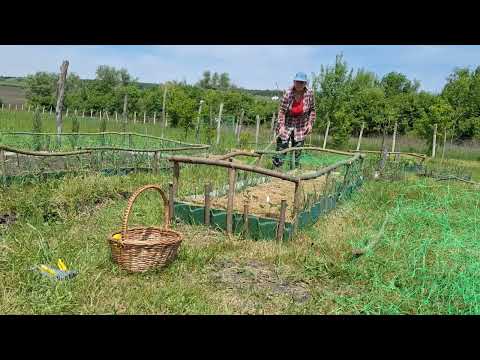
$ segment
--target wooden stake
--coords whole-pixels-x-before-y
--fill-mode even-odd
[[[2,173],[3,178],[4,182],[6,178],[6,166],[5,153],[3,149],[0,149],[0,161]]]
[[[180,166],[178,162],[176,160],[173,165],[173,178],[174,194],[177,195],[178,193],[179,180],[180,172]]]
[[[65,86],[66,79],[69,62],[64,60],[60,69],[60,74],[58,82],[57,93],[58,94],[56,108],[56,117],[57,139],[57,143],[60,144],[61,142],[61,135],[63,128],[63,123],[62,114],[64,98]]]
[[[93,110],[90,110],[90,118],[94,117],[93,116]]]
[[[296,233],[298,229],[298,218],[300,210],[301,194],[302,182],[300,181],[296,183],[295,182],[294,202],[293,214],[294,222],[294,227],[293,232]]]
[[[46,113],[45,112],[45,106],[43,106],[42,109],[42,114]]]
[[[211,201],[210,198],[210,194],[212,191],[212,185],[211,183],[207,183],[206,185],[205,183],[205,191],[204,210],[204,224],[206,225],[210,225],[210,205]]]
[[[326,129],[324,141],[323,145],[323,149],[327,148],[326,147],[327,140],[329,131],[330,123],[330,119],[327,123],[327,127]]]
[[[69,110],[67,107],[66,111],[66,115],[64,116],[68,117]]]
[[[134,112],[134,125],[136,122],[136,112]]]
[[[256,117],[256,127],[255,144],[255,149],[258,149],[258,142],[259,132],[260,122],[260,118],[258,114]]]
[[[199,142],[199,138],[200,122],[201,112],[202,108],[203,100],[201,100],[199,106],[199,108],[197,118],[197,122],[195,132],[196,137],[196,141]]]
[[[364,126],[365,126],[365,122],[362,122],[362,124],[358,140],[357,145],[357,146],[356,150],[358,151],[360,150],[361,142],[363,134]]]
[[[154,112],[153,123],[155,126],[156,122],[156,112]]]
[[[115,113],[115,121],[118,122],[118,115],[116,110]]]
[[[82,114],[82,118],[84,118],[85,112],[83,109]]]
[[[24,111],[24,105],[22,102],[21,107],[21,111]]]
[[[396,138],[397,134],[398,122],[395,122],[394,129],[393,137],[392,142],[392,148],[391,152],[395,152]]]
[[[244,117],[244,109],[242,109],[238,124],[237,132],[236,136],[237,142],[238,144],[240,141],[240,136],[242,128],[243,121]]]
[[[15,104],[15,111],[18,111],[17,104]]]
[[[245,238],[247,238],[249,234],[249,221],[248,217],[249,213],[249,200],[246,200],[248,201],[244,203],[243,216],[243,234]]]
[[[144,112],[143,123],[146,124],[146,112]]]
[[[11,106],[11,104],[8,104],[8,109],[10,112]]]
[[[281,202],[279,221],[277,231],[277,238],[276,236],[277,241],[282,241],[283,239],[284,230],[285,226],[285,219],[286,215],[287,201],[284,199],[282,199]]]
[[[157,174],[158,174],[159,170],[159,153],[160,152],[156,151],[154,153],[154,165],[153,163],[154,173]]]
[[[169,185],[169,220],[171,224],[174,217],[174,187],[173,183],[170,182]]]
[[[217,134],[216,143],[217,145],[220,143],[220,139],[221,121],[222,114],[224,103],[223,105],[223,101],[220,105],[218,118],[217,119]]]
[[[233,208],[234,202],[235,188],[235,184],[236,172],[234,168],[230,168],[228,169],[229,179],[228,201],[227,204],[227,234],[231,236],[233,229]],[[232,158],[228,160],[232,161]]]
[[[435,158],[436,152],[436,144],[437,128],[437,124],[434,124],[434,130],[433,139],[432,154],[432,158]]]
[[[447,130],[445,126],[444,133],[443,147],[442,152],[442,160],[444,160],[445,151],[447,139]]]
[[[162,108],[163,125],[162,132],[162,138],[164,135],[164,131],[167,127],[166,107],[167,86],[165,84],[164,89],[163,99]]]
[[[105,113],[107,120],[108,122],[109,120],[109,113],[107,110]]]

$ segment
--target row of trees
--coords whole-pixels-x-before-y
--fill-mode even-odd
[[[392,131],[395,123],[398,123],[398,132],[402,134],[413,132],[431,143],[433,125],[437,124],[439,133],[447,133],[448,138],[463,140],[480,137],[480,67],[473,71],[463,68],[454,70],[440,94],[434,94],[424,91],[419,91],[420,83],[416,80],[410,80],[403,74],[396,72],[390,72],[380,79],[374,73],[361,69],[355,72],[349,68],[342,55],[338,55],[334,65],[321,68],[319,74],[313,74],[313,84],[316,91],[316,99],[319,119],[326,119],[318,125],[323,126],[329,120],[332,137],[337,144],[345,143],[351,133],[359,132],[361,125],[365,124],[364,134],[375,133],[385,134]]]
[[[330,122],[330,134],[337,145],[344,144],[352,133],[358,133],[362,124],[366,124],[364,134],[384,134],[391,133],[396,122],[399,134],[414,133],[430,141],[434,123],[438,125],[439,133],[448,135],[449,139],[462,139],[480,138],[480,67],[473,71],[463,68],[454,70],[440,94],[434,94],[420,90],[420,83],[416,80],[410,80],[403,74],[394,71],[380,78],[372,72],[362,69],[355,71],[348,66],[342,55],[338,55],[334,64],[320,68],[320,72],[312,75],[312,85],[315,90],[318,121],[315,126],[320,131]],[[76,74],[69,74],[66,86],[65,106],[69,108],[123,113],[125,94],[128,98],[127,113],[135,112],[161,115],[165,87],[167,88],[166,107],[171,126],[193,127],[197,119],[200,101],[204,101],[200,116],[206,121],[215,117],[220,104],[224,103],[223,114],[239,116],[243,111],[245,123],[253,123],[256,114],[267,122],[278,109],[278,101],[273,101],[268,97],[257,96],[230,83],[230,75],[206,72],[196,85],[174,82],[168,82],[157,86],[144,88],[124,69],[117,69],[107,66],[98,66],[95,80],[81,80]],[[32,105],[55,106],[57,75],[41,72],[27,77],[27,99]]]
[[[86,111],[105,111],[122,113],[125,95],[127,95],[127,110],[128,114],[146,112],[151,115],[155,112],[160,116],[162,111],[165,88],[167,89],[166,102],[165,106],[172,126],[192,127],[197,119],[200,101],[204,103],[201,109],[201,117],[206,121],[215,116],[218,111],[220,103],[224,103],[223,114],[238,116],[243,110],[245,122],[253,122],[256,115],[260,115],[264,119],[270,119],[273,113],[277,111],[278,103],[265,97],[255,96],[244,90],[231,85],[228,74],[215,74],[210,78],[210,72],[205,72],[201,84],[191,85],[181,82],[168,82],[155,87],[141,88],[137,80],[130,75],[127,70],[102,65],[97,68],[95,80],[81,80],[76,74],[68,74],[66,84],[65,107],[73,109],[82,109]],[[49,107],[53,107],[56,100],[56,85],[59,75],[43,72],[39,72],[26,78],[27,85],[26,96],[30,104]]]

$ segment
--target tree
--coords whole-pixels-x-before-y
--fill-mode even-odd
[[[390,72],[383,77],[381,81],[381,85],[384,89],[386,97],[390,97],[398,95],[402,93],[416,92],[420,85],[418,81],[411,82],[405,75],[397,72]]]
[[[230,81],[229,74],[227,73],[223,73],[220,75],[219,82],[219,88],[224,90],[230,88]]]
[[[34,106],[40,106],[53,107],[55,102],[56,82],[59,76],[53,73],[41,72],[37,72],[36,74],[27,76],[26,81],[26,97],[29,103]]]

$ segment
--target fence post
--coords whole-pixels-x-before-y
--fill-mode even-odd
[[[165,83],[164,90],[162,108],[163,126],[162,131],[162,137],[164,137],[164,132],[167,126],[166,107],[166,106],[167,87]]]
[[[258,141],[259,133],[260,119],[259,115],[256,115],[256,127],[255,144],[255,149],[258,149]]]
[[[282,241],[284,232],[285,222],[287,204],[287,200],[283,199],[282,198],[281,203],[280,213],[276,239],[278,241]]]
[[[300,210],[300,206],[301,198],[300,200],[301,193],[302,183],[303,182],[299,181],[295,183],[294,201],[293,216],[294,220],[293,231],[294,235],[298,230],[298,217]]]
[[[397,132],[398,122],[395,122],[394,129],[393,137],[392,142],[392,149],[391,151],[392,153],[395,152],[396,138]]]
[[[174,186],[172,182],[170,182],[169,185],[169,222],[171,223],[174,217]]]
[[[244,109],[242,109],[241,114],[239,120],[237,132],[236,136],[237,138],[237,143],[241,142],[240,141],[240,136],[242,128],[243,121],[244,115]]]
[[[206,185],[205,183],[205,191],[204,210],[204,224],[206,225],[210,225],[210,194],[212,191],[212,187],[211,183],[207,183]]]
[[[357,148],[355,149],[358,151],[360,150],[361,142],[363,134],[363,133],[365,122],[362,122],[361,128],[357,144]]]
[[[15,104],[15,111],[18,111],[17,104]]]
[[[156,112],[154,112],[153,123],[155,126],[156,122]]]
[[[143,122],[145,125],[146,121],[146,112],[144,112]]]
[[[136,112],[134,112],[134,125],[136,122]]]
[[[229,180],[228,200],[227,205],[227,235],[231,235],[233,231],[233,210],[235,190],[235,186],[236,170],[233,168],[228,168]],[[229,159],[230,163],[233,159]]]
[[[224,103],[223,105],[223,101],[220,105],[218,118],[217,119],[217,134],[216,145],[218,145],[220,141],[220,137],[221,123],[221,119]]]
[[[437,128],[437,124],[434,124],[433,142],[432,151],[432,158],[435,158],[436,152],[436,144]]]
[[[21,111],[24,111],[24,105],[22,102],[21,107]]]
[[[447,139],[447,129],[445,126],[444,133],[443,147],[442,152],[442,161],[444,158],[446,145]]]
[[[118,115],[116,110],[115,113],[115,121],[118,122]]]
[[[60,74],[58,82],[57,90],[58,98],[57,96],[56,113],[56,117],[57,139],[57,143],[61,145],[61,135],[63,127],[62,111],[64,104],[64,96],[67,73],[69,62],[65,60],[62,64],[60,68]]]
[[[66,115],[64,116],[68,117],[69,110],[67,107],[66,111]]]
[[[330,124],[330,120],[329,119],[327,123],[327,127],[326,129],[324,141],[323,145],[323,149],[327,148],[326,147],[327,140],[329,131]]]

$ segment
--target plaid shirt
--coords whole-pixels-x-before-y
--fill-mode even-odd
[[[305,87],[303,115],[295,117],[291,115],[291,110],[294,99],[294,89],[292,85],[284,95],[281,102],[278,116],[277,133],[280,138],[284,141],[288,140],[293,130],[294,134],[294,141],[303,141],[307,135],[311,132],[316,116],[315,103],[313,91]]]

